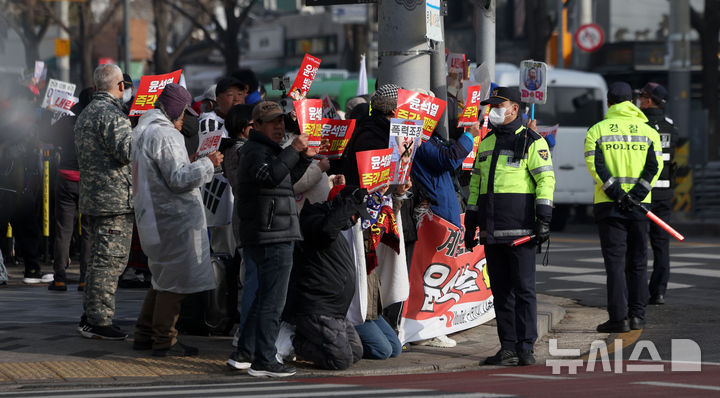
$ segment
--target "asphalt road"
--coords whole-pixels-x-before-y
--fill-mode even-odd
[[[720,334],[716,332],[720,327],[720,303],[717,299],[720,294],[720,244],[717,239],[691,237],[682,242],[671,242],[671,273],[665,305],[648,305],[646,316],[646,325],[638,340],[650,340],[657,349],[662,360],[671,360],[673,339],[689,339],[697,343],[702,353],[702,362],[720,362]],[[538,255],[537,289],[539,293],[576,299],[583,305],[605,308],[606,302],[605,272],[597,233],[585,232],[553,234],[548,266],[540,265],[544,256]],[[640,358],[651,359],[647,352]],[[625,349],[625,359],[632,351]],[[649,273],[652,268],[652,258],[649,262]]]

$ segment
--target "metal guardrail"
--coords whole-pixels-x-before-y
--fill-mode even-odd
[[[693,172],[693,186],[692,190],[693,204],[693,213],[695,218],[699,220],[707,219],[720,220],[720,161],[710,162],[703,166],[695,166]]]

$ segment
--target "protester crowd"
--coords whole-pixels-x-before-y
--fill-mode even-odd
[[[309,145],[309,136],[298,124],[296,113],[263,98],[253,71],[241,70],[222,78],[194,100],[181,84],[167,83],[151,109],[138,117],[128,117],[135,87],[116,65],[105,64],[94,70],[94,87],[83,88],[71,113],[52,123],[50,110],[38,108],[38,93],[32,84],[16,84],[0,105],[2,138],[0,164],[1,227],[12,224],[12,233],[25,267],[24,283],[47,283],[51,291],[67,291],[71,245],[79,251],[80,279],[76,288],[85,294],[77,332],[88,339],[125,340],[129,334],[113,323],[116,290],[128,263],[143,262],[152,280],[135,327],[132,349],[149,351],[156,356],[196,356],[199,350],[178,341],[178,323],[186,303],[200,293],[222,288],[214,263],[218,257],[242,271],[230,284],[240,286],[239,317],[233,307],[229,316],[239,323],[227,365],[255,376],[291,376],[297,371],[287,363],[297,357],[325,369],[346,369],[361,358],[386,359],[404,351],[398,333],[400,304],[407,298],[408,274],[419,222],[431,213],[466,231],[464,242],[468,251],[478,243],[485,245],[502,349],[486,363],[501,365],[534,364],[533,347],[536,338],[535,245],[509,247],[511,240],[532,234],[538,244],[548,240],[555,180],[548,145],[535,131],[534,121],[522,118],[522,105],[515,89],[497,87],[482,104],[490,107],[490,123],[470,173],[460,171],[460,164],[470,154],[481,127],[479,120],[462,129],[455,128],[463,99],[449,98],[450,140],[436,133],[418,147],[408,181],[371,192],[361,186],[356,153],[389,147],[390,122],[398,106],[398,84],[380,85],[371,96],[359,96],[346,102],[345,117],[357,120],[354,134],[340,160],[318,155],[325,148]],[[43,153],[54,163],[53,270],[42,269],[40,260]],[[197,150],[205,135],[219,130],[223,138],[219,149],[199,156]],[[438,336],[419,343],[449,348],[456,344],[449,336]],[[649,181],[658,167],[645,169]],[[293,336],[283,349],[282,336]],[[0,266],[0,283],[8,277]],[[663,287],[653,293],[662,299]]]

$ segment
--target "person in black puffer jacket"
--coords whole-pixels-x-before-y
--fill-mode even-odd
[[[367,191],[359,188],[338,186],[331,191],[329,202],[311,204],[306,202],[300,215],[300,223],[305,239],[296,249],[286,310],[287,317],[292,324],[296,325],[296,332],[293,344],[298,357],[312,362],[322,369],[344,370],[362,358],[363,350],[360,338],[346,315],[355,291],[355,266],[352,251],[346,239],[341,235],[341,231],[349,229],[361,217],[369,218],[366,207]]]
[[[279,329],[280,317],[284,307],[291,268],[294,242],[302,240],[292,186],[304,173],[318,149],[307,147],[308,135],[303,133],[284,149],[279,144],[286,133],[282,108],[274,102],[264,101],[256,105],[252,113],[255,130],[251,131],[248,141],[241,150],[239,171],[237,177],[238,195],[235,199],[235,210],[239,215],[239,234],[243,247],[243,258],[256,265],[258,276],[258,289],[237,346],[228,363],[237,369],[248,369],[250,375],[285,377],[295,375],[295,369],[277,362],[275,343]]]
[[[390,126],[390,119],[394,114],[397,107],[398,90],[400,87],[394,84],[387,84],[380,87],[373,95],[371,99],[371,115],[362,119],[358,120],[359,126],[356,127],[356,131],[351,138],[342,156],[343,162],[343,174],[348,185],[359,186],[359,177],[356,157],[356,153],[364,151],[389,148]]]

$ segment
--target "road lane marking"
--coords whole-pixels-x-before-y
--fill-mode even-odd
[[[579,282],[606,285],[606,275],[590,274],[584,274],[582,275],[566,276],[562,276],[552,277],[549,279],[561,280],[573,282]],[[667,286],[668,289],[674,289],[687,288],[694,287],[694,285],[685,284],[673,282],[669,282]]]
[[[589,251],[596,251],[601,249],[600,246],[594,246],[592,247],[580,247],[558,248],[554,248],[554,247],[551,249],[552,253],[563,252],[568,252]]]
[[[720,270],[716,270],[692,268],[680,268],[678,269],[674,269],[670,272],[677,274],[682,274],[700,276],[718,278],[720,278]]]
[[[512,377],[521,378],[534,379],[557,380],[562,380],[573,379],[572,377],[556,376],[539,375],[521,374],[490,374],[491,376]]]
[[[704,263],[694,262],[687,262],[671,260],[671,267],[695,266],[705,265]],[[604,259],[601,257],[592,257],[594,258],[590,258],[576,259],[580,262],[593,263],[604,264]],[[649,264],[653,261],[649,258],[648,262]]]
[[[695,389],[715,391],[720,391],[720,386],[713,386],[692,384],[674,383],[668,382],[664,382],[646,381],[644,382],[634,382],[631,384],[638,384],[655,386],[662,387],[671,387],[691,389]]]
[[[676,256],[681,257],[694,258],[706,260],[720,260],[720,255],[718,254],[700,253],[676,253],[678,254],[673,253],[670,257],[674,257]]]
[[[592,268],[572,267],[552,265],[544,266],[540,264],[536,264],[536,272],[564,273],[573,274],[582,274],[600,272],[605,272],[604,268]]]
[[[552,289],[545,291],[548,292],[581,292],[595,290],[601,289],[598,287],[593,287],[591,288],[579,288],[559,289]]]

